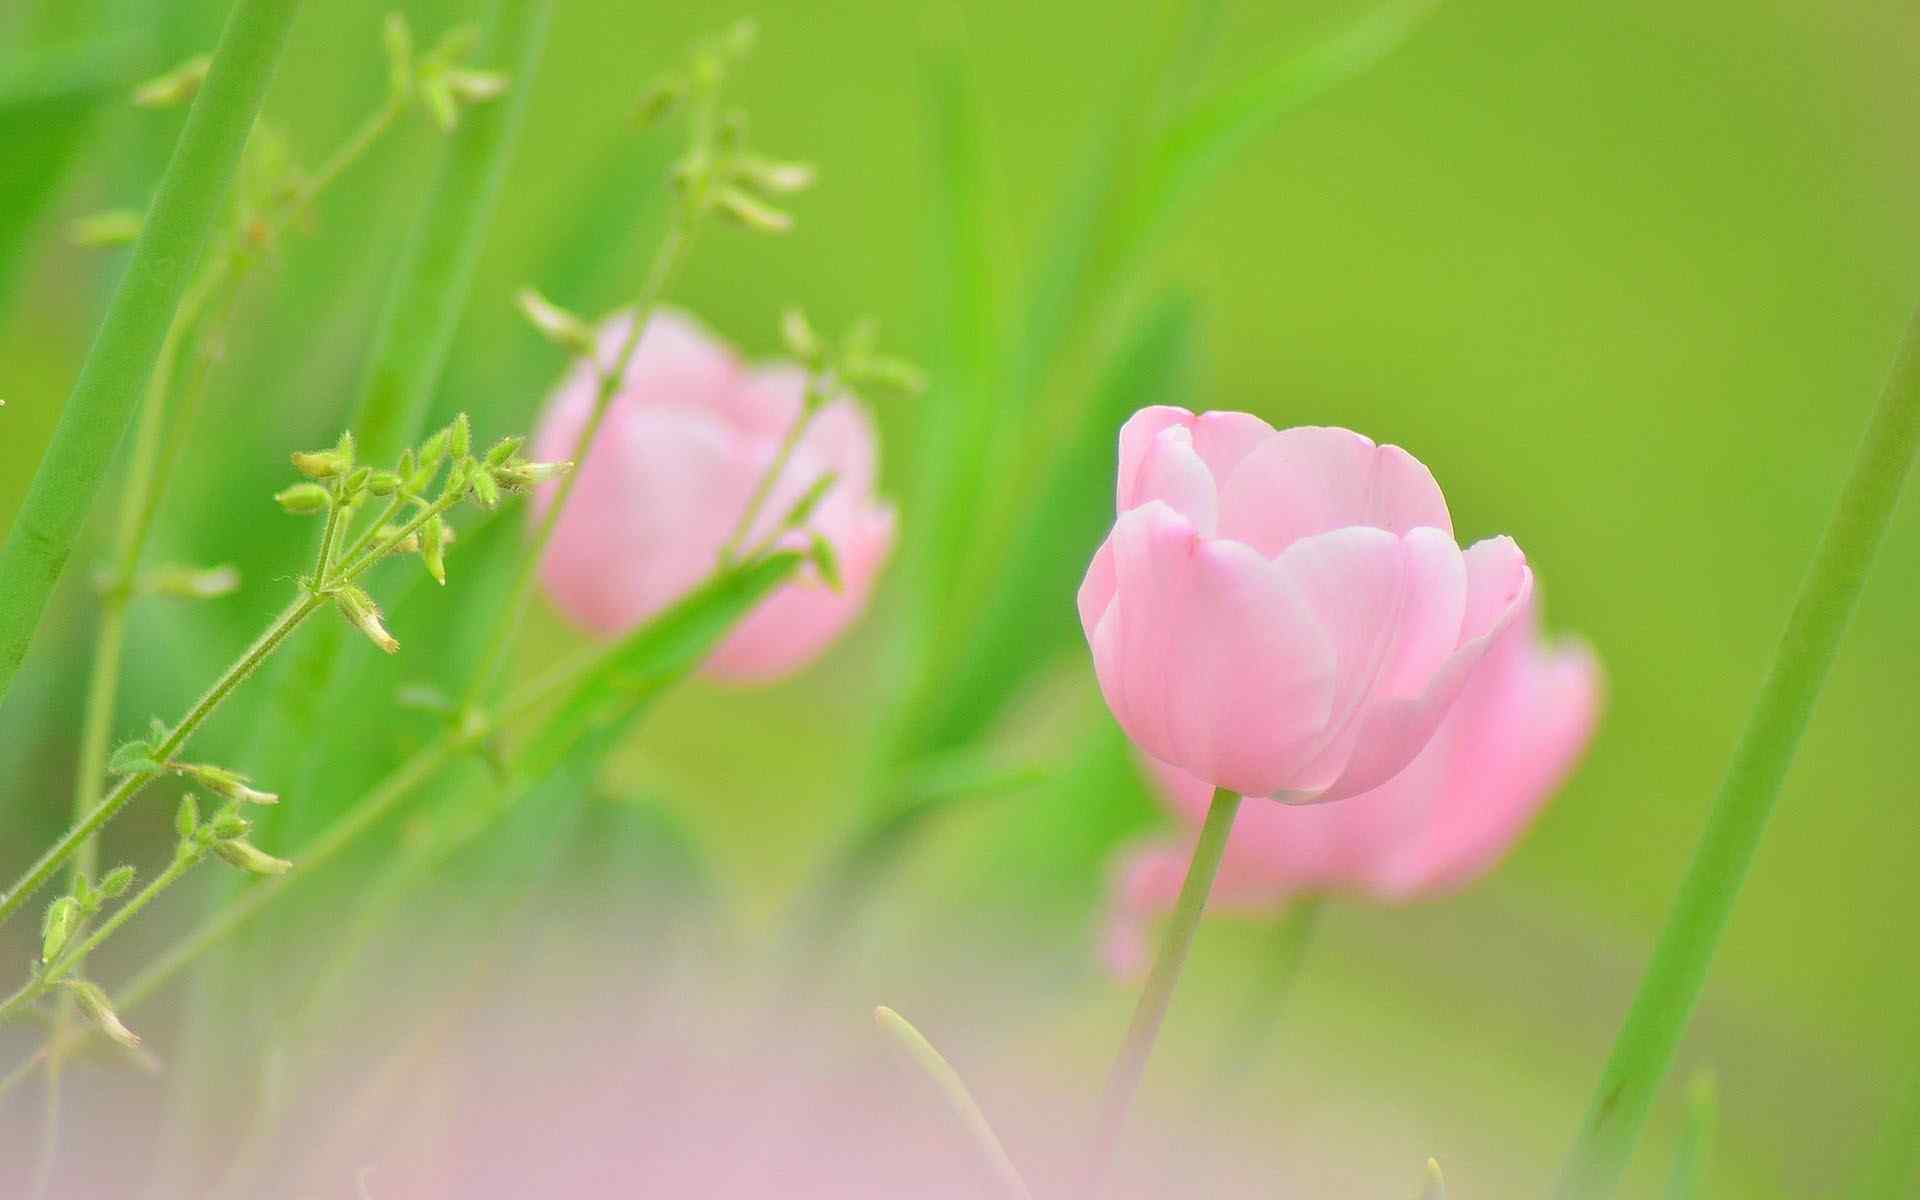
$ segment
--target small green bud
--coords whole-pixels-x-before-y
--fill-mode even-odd
[[[446,457],[453,430],[449,425],[434,433],[421,445],[419,456],[421,469],[436,468]]]
[[[394,96],[404,96],[411,92],[413,84],[414,42],[411,29],[404,15],[397,11],[388,14],[383,29],[383,42],[389,69],[389,86]]]
[[[445,72],[446,85],[452,96],[461,103],[468,105],[489,102],[504,94],[509,86],[509,77],[503,73],[465,68],[453,68]]]
[[[255,875],[270,876],[284,874],[293,867],[292,862],[267,854],[245,841],[237,839],[215,841],[213,851],[231,865]]]
[[[383,625],[380,611],[370,595],[355,585],[345,585],[334,592],[335,603],[344,617],[364,634],[380,649],[389,654],[397,652],[400,646]]]
[[[350,467],[350,460],[334,449],[294,452],[289,456],[293,466],[302,474],[313,480],[324,480],[338,476]]]
[[[327,511],[331,507],[332,499],[326,489],[315,483],[308,482],[293,485],[275,494],[274,498],[286,512],[296,515],[311,515]]]
[[[822,343],[804,313],[796,307],[785,311],[781,319],[781,332],[782,340],[788,352],[804,363],[812,364],[818,361],[823,351]]]
[[[460,412],[449,426],[450,436],[449,451],[455,460],[464,460],[469,457],[471,445],[471,426],[469,418],[465,412]]]
[[[79,921],[81,910],[81,903],[76,897],[69,895],[58,898],[49,905],[43,923],[41,958],[42,962],[51,962],[58,957]]]
[[[793,220],[790,215],[759,198],[737,187],[723,186],[714,193],[714,202],[721,213],[745,228],[755,232],[773,234],[785,234],[793,228]]]
[[[459,120],[459,108],[446,78],[444,70],[432,70],[423,74],[419,82],[418,93],[435,125],[444,133],[450,134],[457,129]]]
[[[108,899],[116,899],[125,893],[137,877],[135,869],[132,865],[123,865],[114,869],[102,878],[99,888],[101,895]]]
[[[68,223],[66,230],[67,240],[77,246],[85,248],[106,248],[130,244],[137,239],[143,227],[144,217],[142,213],[129,210],[109,210],[77,218]]]
[[[231,594],[240,586],[241,578],[238,569],[229,564],[208,568],[194,568],[176,565],[165,565],[143,573],[137,584],[138,590],[144,594],[191,600],[211,599]]]
[[[447,541],[445,524],[438,515],[432,517],[423,525],[418,539],[423,563],[430,576],[443,587],[446,582],[443,551]]]
[[[142,1039],[126,1026],[114,1010],[105,992],[90,981],[66,978],[61,984],[75,995],[85,1013],[105,1035],[117,1043],[130,1049],[139,1048]]]
[[[367,490],[376,497],[387,497],[393,495],[401,487],[402,479],[400,474],[390,471],[377,471],[372,473],[367,483]]]
[[[489,449],[483,459],[484,465],[492,467],[505,463],[515,455],[524,444],[525,438],[518,435],[510,435],[502,438]]]
[[[493,473],[486,470],[473,470],[469,481],[474,499],[484,507],[490,509],[496,507],[500,499],[500,488],[494,477]]]
[[[190,58],[166,73],[140,84],[132,94],[132,102],[136,107],[158,109],[178,106],[192,100],[207,76],[212,60],[210,55],[202,54]]]
[[[576,315],[552,303],[533,288],[521,290],[517,299],[523,313],[540,334],[549,341],[578,355],[592,355],[594,348],[594,339],[592,331],[585,321]]]
[[[493,480],[503,490],[517,493],[527,491],[540,484],[563,476],[573,469],[572,462],[531,462],[522,460],[508,463],[492,470]]]
[[[174,825],[177,836],[183,840],[191,840],[196,836],[199,828],[199,810],[196,797],[190,793],[186,793],[176,810]]]
[[[348,467],[352,466],[355,460],[356,450],[356,439],[351,429],[343,431],[336,443],[335,450],[342,458]]]
[[[808,551],[808,558],[828,587],[835,592],[842,591],[843,583],[836,552],[831,542],[822,535],[816,533],[811,536]]]
[[[238,802],[265,805],[279,804],[279,795],[252,788],[247,776],[223,767],[200,764],[180,764],[175,769],[182,775],[193,779],[208,790],[224,798]]]
[[[735,157],[731,166],[736,177],[760,190],[778,195],[797,193],[813,186],[817,178],[817,170],[812,164],[774,160],[755,155],[742,154]]]
[[[365,490],[372,477],[372,471],[370,467],[363,466],[354,470],[345,482],[345,491],[350,498]]]
[[[223,840],[229,840],[244,837],[251,829],[251,823],[236,815],[220,815],[214,819],[209,828],[212,838]]]
[[[918,395],[925,391],[927,384],[925,373],[912,363],[891,356],[871,356],[848,365],[847,374],[856,383],[874,383],[908,395]]]

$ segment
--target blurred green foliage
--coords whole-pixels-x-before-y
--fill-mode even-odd
[[[1463,537],[1510,531],[1532,555],[1554,625],[1590,637],[1609,669],[1609,711],[1588,763],[1511,862],[1466,896],[1402,911],[1334,908],[1251,1105],[1227,1129],[1295,1149],[1312,1194],[1390,1194],[1432,1152],[1459,1195],[1537,1195],[1550,1177],[1624,1007],[1920,283],[1912,81],[1920,70],[1920,13],[1880,0],[1777,6],[1625,0],[1609,6],[1443,3],[1380,65],[1272,126],[1185,198],[1131,276],[1111,239],[1083,228],[1105,199],[1102,161],[1127,149],[1115,110],[1150,111],[1140,72],[1168,55],[1192,97],[1221,97],[1371,10],[1362,2],[1228,3],[1176,47],[1160,6],[780,0],[753,7],[763,37],[739,85],[759,142],[819,161],[823,179],[782,241],[716,232],[699,245],[674,297],[755,352],[772,352],[778,312],[798,302],[829,329],[870,311],[936,371],[930,397],[881,407],[890,491],[912,502],[944,441],[923,431],[982,423],[985,497],[928,658],[949,728],[995,706],[968,672],[1004,659],[1031,685],[997,714],[996,749],[1063,765],[1055,784],[951,811],[889,887],[850,971],[904,1009],[935,1016],[954,963],[1018,953],[1030,991],[968,1002],[966,1022],[1099,1071],[1131,998],[1092,973],[1091,910],[1113,842],[1157,819],[1118,759],[1066,609],[1082,564],[1021,559],[1056,552],[1028,532],[1054,505],[1106,504],[1075,455],[1107,442],[1131,378],[1102,387],[1129,333],[1193,340],[1188,406],[1249,408],[1278,423],[1344,423],[1413,449],[1441,479]],[[1846,1182],[1899,1081],[1920,964],[1911,953],[1920,834],[1904,757],[1920,674],[1920,507],[1905,503],[1739,909],[1678,1074],[1710,1062],[1721,1080],[1712,1195],[1805,1196]],[[121,726],[176,709],[278,604],[305,541],[269,504],[289,450],[330,441],[351,405],[408,223],[440,157],[438,136],[416,121],[321,206],[314,229],[255,287],[159,530],[155,557],[246,564],[241,595],[189,610],[150,604],[137,616]],[[561,364],[517,319],[510,297],[528,282],[577,310],[607,308],[631,288],[660,224],[667,145],[623,125],[643,81],[718,16],[693,7],[575,0],[559,6],[527,126],[434,407],[498,430],[527,425]],[[672,696],[617,756],[613,793],[656,795],[711,859],[712,882],[747,930],[767,930],[860,806],[921,598],[901,585],[827,663],[757,694],[696,687]],[[107,105],[73,135],[49,119],[5,144],[0,217],[24,211],[41,179],[52,202],[0,268],[0,521],[11,518],[91,335],[119,258],[64,246],[59,222],[84,211],[145,203],[179,118]],[[92,604],[74,570],[0,719],[0,868],[26,861],[63,820]],[[309,160],[333,145],[381,95],[377,3],[307,5],[268,108]],[[1224,922],[1206,929],[1164,1047],[1164,1079],[1211,1058],[1207,1035],[1238,1007],[1263,930]],[[126,0],[91,24],[174,56],[211,45],[223,4]],[[367,705],[338,717],[373,771],[430,730]],[[1634,1181],[1657,1195],[1686,1119],[1674,1085]],[[110,837],[110,854],[141,859],[170,810],[160,796]],[[1072,274],[1113,318],[1097,328],[1048,307]],[[379,664],[359,646],[355,668],[383,689],[443,663]],[[6,55],[50,36],[23,11],[0,14]],[[422,0],[403,5],[417,29],[437,32],[470,6]],[[550,622],[527,650],[530,671],[577,641]],[[401,642],[449,609],[390,603]],[[244,702],[211,729],[210,744],[245,744]],[[923,551],[909,513],[901,564]],[[956,152],[972,181],[951,192]],[[955,272],[974,288],[956,312]]]

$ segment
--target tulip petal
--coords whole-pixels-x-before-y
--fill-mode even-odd
[[[1217,501],[1214,477],[1195,450],[1192,429],[1174,424],[1154,437],[1136,472],[1131,508],[1157,500],[1165,503],[1188,520],[1203,537],[1211,537],[1217,524]]]
[[[1452,535],[1451,520],[1439,487],[1426,467],[1398,446],[1380,446],[1354,432],[1334,427],[1301,427],[1278,431],[1247,454],[1221,485],[1220,536],[1242,541],[1271,556],[1303,539],[1349,526],[1366,526],[1401,535],[1424,525]]]
[[[1116,592],[1091,638],[1101,688],[1122,727],[1145,751],[1216,784],[1244,794],[1263,794],[1286,785],[1301,743],[1325,726],[1332,700],[1334,651],[1288,575],[1244,546],[1201,538],[1191,524],[1163,503],[1153,502],[1122,515],[1111,534]]]
[[[1427,684],[1418,694],[1387,698],[1369,708],[1362,720],[1352,756],[1336,781],[1317,798],[1322,802],[1343,799],[1379,787],[1407,766],[1435,734],[1491,644],[1526,605],[1531,594],[1532,574],[1515,542],[1503,537],[1478,542],[1465,553],[1467,593],[1460,645],[1433,671]]]
[[[1122,426],[1119,436],[1119,461],[1116,482],[1116,512],[1124,512],[1140,505],[1135,499],[1140,471],[1160,433],[1170,428],[1187,426],[1193,421],[1193,413],[1183,408],[1172,406],[1151,406],[1139,410]]]

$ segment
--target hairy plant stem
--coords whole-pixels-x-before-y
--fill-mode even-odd
[[[204,847],[184,847],[177,852],[168,867],[85,938],[42,968],[36,976],[0,1003],[0,1025],[18,1016],[26,1006],[73,973],[96,948],[203,860],[207,852]]]
[[[190,112],[132,256],[17,517],[0,552],[0,697],[4,696],[21,661],[139,395],[151,373],[177,303],[187,287],[276,66],[300,0],[239,0],[229,16],[205,83]]]
[[[1920,312],[1915,312],[1891,375],[1804,581],[1773,661],[1748,719],[1649,965],[1560,1178],[1560,1200],[1598,1200],[1614,1193],[1698,999],[1713,957],[1820,689],[1836,654],[1920,441]]]
[[[487,649],[470,678],[465,697],[466,706],[472,707],[494,688],[515,647],[530,603],[541,563],[607,413],[635,353],[650,318],[692,240],[695,212],[691,205],[675,204],[666,233],[633,306],[631,324],[610,368],[600,366],[596,358],[592,359],[600,375],[590,416],[571,448],[570,459],[575,468],[562,476],[532,540],[521,553],[509,599],[485,644]]]
[[[1241,797],[1225,789],[1216,789],[1196,844],[1179,897],[1103,1093],[1096,1126],[1086,1194],[1093,1197],[1102,1196],[1132,1100],[1165,1017],[1226,848]]]
[[[181,749],[200,725],[273,653],[298,624],[327,601],[324,596],[309,594],[291,604],[195,703],[154,750],[153,761],[164,764]],[[0,923],[9,918],[102,827],[118,814],[160,771],[143,770],[130,773],[28,869],[0,901]]]
[[[315,588],[292,603],[221,676],[154,748],[152,760],[164,767],[193,734],[284,641],[301,622],[330,601],[330,595]],[[33,865],[0,900],[0,922],[4,922],[79,851],[80,847],[111,819],[160,772],[147,770],[128,773],[112,791]],[[329,587],[350,582],[424,525],[426,521],[452,507],[461,498],[456,489],[452,488],[410,521],[326,579]]]
[[[259,882],[241,892],[124,985],[113,999],[118,1012],[136,1009],[200,957],[219,946],[259,915],[295,884],[336,859],[377,826],[416,789],[465,752],[486,730],[449,730],[414,753],[294,857],[292,866],[284,873]],[[565,674],[554,674],[509,696],[496,710],[496,720],[505,720],[526,713],[599,665],[598,657]],[[0,1097],[31,1075],[35,1069],[67,1053],[92,1035],[87,1029],[73,1029],[48,1040],[36,1053],[0,1081]]]

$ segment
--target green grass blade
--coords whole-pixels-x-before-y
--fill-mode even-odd
[[[1561,1200],[1598,1200],[1615,1192],[1702,989],[1709,967],[1813,708],[1838,649],[1920,442],[1920,315],[1914,313],[1895,366],[1803,584],[1766,678],[1751,711],[1653,955],[1563,1170],[1558,1193]]]
[[[913,661],[923,675],[933,675],[940,637],[960,620],[960,582],[972,543],[977,506],[995,433],[998,402],[993,386],[993,305],[990,261],[980,218],[983,185],[979,120],[961,61],[954,51],[929,51],[926,60],[928,135],[933,157],[937,308],[934,323],[941,337],[932,357],[931,389],[920,408],[925,415],[915,465],[918,488],[910,498],[910,517],[919,531],[907,542],[918,622]]]
[[[987,601],[978,630],[945,679],[927,719],[915,731],[908,749],[917,757],[964,745],[981,735],[1022,684],[1080,637],[1074,598],[1085,569],[1111,520],[1118,429],[1135,410],[1153,404],[1181,403],[1189,399],[1197,367],[1197,324],[1192,303],[1177,297],[1161,301],[1143,316],[1115,359],[1075,440],[1059,455],[1025,523],[1013,539],[1009,559]]]
[[[128,264],[0,556],[0,698],[11,684],[153,366],[175,307],[201,257],[214,219],[222,210],[244,144],[273,75],[299,0],[236,0],[207,79],[194,104]]]

